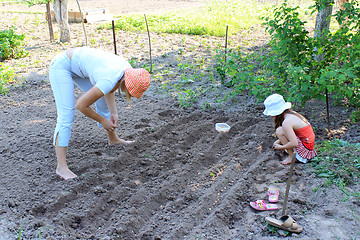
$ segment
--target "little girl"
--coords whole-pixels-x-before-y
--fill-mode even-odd
[[[315,135],[309,122],[300,114],[290,109],[292,104],[289,102],[285,102],[282,96],[278,94],[274,94],[266,98],[264,102],[265,107],[264,114],[268,116],[272,116],[274,119],[276,134],[278,138],[273,144],[273,148],[280,150],[285,150],[290,155],[280,163],[286,165],[291,163],[294,151],[293,148],[296,148],[296,159],[301,162],[305,163],[317,155],[316,151],[314,149]]]

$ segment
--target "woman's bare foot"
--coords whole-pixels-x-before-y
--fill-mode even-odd
[[[123,144],[126,145],[134,143],[136,141],[128,141],[118,138],[116,139],[114,139],[110,140],[109,138],[109,145],[119,145]]]
[[[122,139],[118,137],[115,131],[107,131],[108,137],[108,141],[109,145],[118,145],[123,144],[125,145],[133,143],[135,141],[127,141]]]
[[[57,174],[65,180],[72,179],[72,178],[76,178],[78,176],[72,172],[72,171],[67,168],[63,168],[57,167],[56,171],[56,175]]]
[[[286,159],[280,162],[281,164],[286,165],[291,164],[292,160],[292,156],[288,156]]]

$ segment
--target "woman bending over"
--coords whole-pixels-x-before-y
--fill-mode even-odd
[[[149,86],[150,82],[150,75],[148,71],[144,69],[133,69],[127,60],[121,57],[111,53],[87,47],[82,47],[78,48],[72,48],[56,56],[52,61],[50,65],[49,72],[50,81],[56,104],[58,117],[53,139],[57,160],[57,166],[56,173],[64,179],[76,178],[76,174],[69,170],[66,161],[66,150],[68,146],[71,134],[72,125],[74,121],[75,107],[86,116],[98,122],[98,125],[103,127],[106,131],[109,145],[132,143],[130,141],[126,141],[118,137],[115,130],[118,126],[118,115],[115,103],[115,96],[114,92],[118,89],[125,93],[126,98],[130,101],[131,97],[140,98]],[[75,103],[74,90],[75,85],[84,93]],[[91,108],[94,103],[96,111]]]

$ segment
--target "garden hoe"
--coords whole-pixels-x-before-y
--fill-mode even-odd
[[[289,190],[290,188],[293,171],[294,165],[296,161],[296,155],[294,152],[292,159],[289,172],[289,177],[287,183],[282,212],[280,219],[278,220],[270,217],[266,217],[265,220],[267,223],[271,225],[290,232],[299,233],[303,231],[303,228],[296,223],[292,218],[291,216],[285,215],[287,206]]]
[[[287,183],[285,194],[283,207],[282,211],[282,215],[285,215],[287,206],[289,190],[290,188],[291,182],[293,171],[294,165],[296,161],[296,153],[294,153],[292,159],[289,172],[289,177]]]

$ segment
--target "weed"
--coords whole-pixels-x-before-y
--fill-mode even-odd
[[[351,207],[351,213],[356,221],[359,222],[360,222],[360,216],[356,214],[354,209],[351,205],[350,209]]]
[[[360,109],[356,109],[358,110],[353,111],[350,116],[351,121],[355,123],[356,122],[360,121]]]
[[[360,198],[360,193],[354,193],[350,194],[345,188],[346,185],[355,184],[358,178],[360,180],[360,144],[351,144],[343,140],[337,139],[331,141],[326,141],[321,144],[318,149],[319,153],[311,162],[310,164],[313,168],[313,172],[320,178],[326,178],[327,180],[322,183],[316,190],[323,186],[326,187],[334,184],[347,195],[351,195]]]
[[[277,234],[277,231],[279,229],[269,224],[266,224],[270,233],[275,234]]]
[[[97,43],[96,39],[92,38],[89,40],[91,46],[96,46],[97,44]]]
[[[193,80],[185,75],[183,74],[182,73],[180,83],[186,84],[190,83],[194,83],[194,80]]]
[[[202,109],[211,109],[211,105],[207,100],[206,103],[201,106]]]
[[[278,230],[280,229],[278,228],[277,228],[267,223],[266,224],[268,228],[268,231],[273,234],[279,235]],[[291,233],[285,230],[283,230],[285,236],[287,236],[291,234]]]
[[[129,65],[136,66],[137,65],[138,61],[136,57],[132,57],[129,62],[131,64]]]
[[[154,157],[152,155],[148,154],[145,153],[144,155],[145,157],[153,159]]]
[[[186,108],[190,106],[193,101],[195,101],[195,95],[196,97],[195,91],[191,90],[193,89],[189,89],[184,91],[180,93],[179,94],[179,98],[180,106],[182,106]]]
[[[35,26],[38,27],[39,26],[41,22],[39,18],[38,17],[34,19]]]
[[[20,227],[18,235],[18,240],[21,240],[21,231],[22,231],[21,227]]]
[[[6,64],[0,62],[0,94],[7,94],[5,93],[9,90],[8,89],[7,85],[12,82],[15,82],[15,71],[9,67],[5,65]]]
[[[181,48],[178,49],[178,54],[181,55],[185,54],[184,53],[184,50]]]

